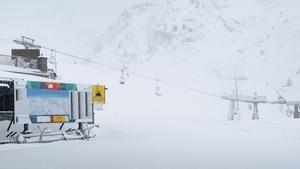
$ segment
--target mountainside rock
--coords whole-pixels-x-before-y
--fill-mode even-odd
[[[159,3],[146,3],[135,6],[123,12],[119,19],[100,38],[95,50],[95,59],[123,68],[136,69],[157,76],[167,77],[171,74],[175,74],[173,78],[180,78],[189,74],[191,81],[200,76],[206,79],[210,77],[209,73],[230,75],[235,69],[254,81],[258,81],[263,84],[274,83],[278,84],[294,76],[298,76],[300,53],[298,46],[300,42],[300,2],[293,0],[282,1],[278,0],[247,0],[243,1],[227,0],[166,0]]]

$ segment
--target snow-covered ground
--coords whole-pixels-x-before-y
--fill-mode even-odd
[[[214,169],[222,168],[247,169],[264,169],[268,168],[281,169],[298,169],[300,165],[297,160],[300,149],[299,121],[287,117],[285,113],[280,112],[277,105],[263,105],[259,107],[261,119],[257,121],[251,121],[251,112],[244,109],[241,121],[226,121],[229,105],[227,101],[221,99],[205,96],[175,87],[161,85],[163,96],[159,97],[153,94],[156,84],[133,76],[128,77],[126,85],[119,85],[119,73],[115,73],[105,69],[101,69],[93,65],[61,65],[64,71],[63,78],[67,81],[98,83],[106,84],[108,88],[107,95],[107,103],[102,111],[97,112],[96,121],[101,127],[96,131],[97,137],[88,141],[63,141],[46,144],[12,145],[0,145],[0,154],[1,168],[56,169],[98,168],[119,169],[152,169],[157,168],[180,169],[184,168],[193,169],[203,168]]]
[[[58,68],[59,81],[76,83],[105,84],[107,88],[107,101],[103,110],[96,113],[96,123],[101,126],[96,131],[97,137],[88,141],[62,141],[46,144],[0,145],[0,168],[57,169],[100,169],[249,169],[299,169],[300,135],[300,120],[287,116],[285,105],[269,104],[258,104],[260,120],[251,120],[252,111],[248,104],[240,103],[241,119],[236,121],[228,121],[229,102],[218,97],[209,96],[194,91],[149,80],[125,73],[126,85],[120,85],[120,72],[94,64],[82,63],[58,54],[57,59],[59,63]],[[298,43],[300,39],[299,28],[300,22],[299,1],[293,0],[284,1],[274,0],[238,1],[232,0],[166,0],[160,2],[137,5],[124,12],[116,23],[112,25],[95,46],[96,50],[90,55],[90,59],[138,73],[219,95],[230,94],[234,88],[233,75],[236,68],[238,76],[245,76],[247,80],[238,82],[239,93],[252,96],[256,92],[260,95],[267,96],[269,100],[275,100],[278,96],[274,89],[278,90],[286,99],[300,100],[298,89],[300,73]],[[46,80],[40,77],[34,77],[27,75],[18,75],[7,72],[0,72],[0,76],[22,78],[29,80]],[[5,135],[8,122],[0,122],[1,136]],[[157,96],[153,93],[158,84],[163,96]],[[289,91],[290,84],[295,89]],[[52,129],[60,127],[56,124]]]
[[[147,127],[139,126],[131,127],[125,123],[102,123],[102,128],[97,131],[97,138],[87,141],[58,142],[49,144],[29,145],[2,145],[0,150],[1,158],[1,168],[56,169],[63,169],[70,168],[74,169],[85,168],[98,169],[98,168],[121,169],[162,169],[166,168],[171,169],[197,169],[201,168],[214,169],[224,168],[239,169],[270,169],[299,169],[298,155],[300,150],[299,141],[300,141],[299,132],[299,121],[266,121],[262,120],[254,122],[250,121],[244,122],[230,122],[214,123],[192,122],[188,124],[178,121],[178,123],[167,123],[164,125],[157,125],[154,121],[151,127]]]

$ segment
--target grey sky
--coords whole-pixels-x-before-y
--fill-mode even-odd
[[[0,19],[1,23],[0,32],[1,38],[13,39],[22,35],[24,35],[32,37],[42,44],[72,53],[80,55],[87,55],[101,34],[104,33],[108,26],[114,22],[115,22],[120,13],[131,6],[147,1],[148,0],[85,0],[87,1],[79,0],[25,0],[1,0],[1,4]],[[0,52],[8,50],[5,46],[0,44]]]

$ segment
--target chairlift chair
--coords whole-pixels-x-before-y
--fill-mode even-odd
[[[123,85],[125,84],[125,79],[122,75],[121,77],[120,84]]]
[[[120,79],[121,77],[120,84],[123,85],[125,84],[124,69],[123,68],[121,71],[121,75]]]
[[[161,96],[162,96],[162,94],[160,90],[159,86],[157,86],[154,93],[156,94],[154,95]]]
[[[158,82],[159,84],[159,80],[157,79],[156,78],[157,85],[155,89],[154,94],[158,96],[162,96],[162,95]]]

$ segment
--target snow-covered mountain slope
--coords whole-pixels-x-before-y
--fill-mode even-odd
[[[45,168],[56,169],[67,168],[78,169],[87,168],[96,169],[100,168],[119,169],[130,169],[134,168],[149,169],[177,169],[188,168],[192,169],[205,168],[209,169],[230,168],[235,169],[244,168],[255,169],[259,168],[290,169],[299,169],[297,160],[300,149],[299,134],[300,125],[298,120],[289,118],[275,109],[276,105],[267,105],[259,107],[261,119],[257,121],[251,121],[251,112],[244,112],[241,121],[227,121],[228,102],[223,100],[200,95],[196,93],[182,90],[175,87],[162,85],[163,96],[159,97],[153,94],[155,85],[146,80],[131,75],[125,86],[119,84],[119,74],[107,69],[101,69],[96,65],[78,65],[60,64],[59,73],[62,77],[62,81],[84,83],[99,83],[107,85],[107,101],[103,111],[96,111],[96,123],[101,126],[96,132],[96,138],[86,141],[64,141],[46,144],[32,144],[0,145],[0,159],[2,167],[15,169],[28,168],[32,169]],[[5,130],[9,122],[1,122],[2,134],[6,132]],[[21,77],[10,73],[0,72],[0,76]],[[27,76],[26,79],[45,80]],[[71,124],[66,124],[63,129],[68,129]],[[51,128],[58,129],[60,125],[55,125]]]
[[[96,46],[95,59],[121,67],[142,72],[158,78],[178,81],[189,85],[196,86],[219,92],[225,92],[211,84],[223,84],[227,90],[231,90],[232,81],[224,80],[223,76],[232,76],[235,68],[239,74],[247,77],[248,81],[244,83],[244,92],[251,95],[255,91],[266,95],[265,89],[285,85],[289,78],[294,82],[298,83],[300,68],[298,64],[300,53],[298,46],[300,42],[300,2],[295,0],[282,1],[276,0],[247,0],[243,1],[227,0],[165,0],[158,3],[146,3],[135,6],[125,11],[115,23],[109,27],[108,31],[103,34]]]
[[[251,121],[252,110],[248,109],[248,104],[240,104],[242,115],[240,121],[226,121],[230,102],[221,99],[200,94],[192,91],[159,83],[163,94],[160,98],[153,93],[157,83],[132,75],[126,76],[126,85],[119,85],[120,73],[94,64],[58,64],[58,74],[62,77],[61,81],[96,84],[101,83],[107,86],[107,100],[103,111],[96,112],[96,122],[101,126],[97,131],[97,137],[88,141],[58,142],[49,144],[29,145],[0,145],[0,163],[5,168],[49,168],[54,169],[65,168],[80,169],[84,168],[135,169],[181,169],[185,168],[196,169],[202,168],[209,169],[229,168],[234,169],[246,168],[251,169],[299,169],[298,156],[300,149],[299,120],[290,118],[278,110],[278,105],[266,104],[259,104],[260,121]],[[278,97],[271,87],[276,87],[291,77],[294,85],[297,77],[297,64],[299,51],[296,47],[299,41],[299,24],[298,1],[284,1],[274,0],[246,1],[194,0],[168,0],[154,4],[149,3],[136,6],[126,11],[102,38],[97,45],[96,60],[141,73],[165,80],[174,81],[185,85],[220,94],[231,91],[234,86],[233,80],[227,80],[225,76],[232,76],[235,66],[238,74],[248,77],[247,81],[239,82],[239,86],[243,94],[253,94],[254,91],[271,97],[271,93]],[[0,76],[16,76],[9,73],[0,72]],[[9,122],[5,123],[2,128],[5,129]]]

